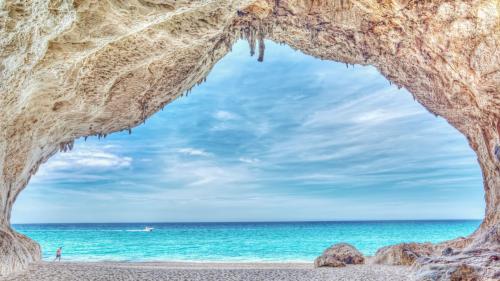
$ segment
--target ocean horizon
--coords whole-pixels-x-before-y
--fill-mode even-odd
[[[480,224],[482,220],[466,219],[438,219],[434,220],[380,220],[306,221],[242,222],[153,222],[121,223],[117,222],[105,223],[47,223],[13,224],[14,229],[41,243],[43,260],[52,260],[57,247],[63,246],[63,259],[69,261],[98,261],[141,262],[164,261],[207,262],[311,262],[326,248],[335,243],[345,242],[353,245],[365,255],[370,256],[375,254],[376,250],[384,246],[405,242],[429,242],[436,243],[472,234]],[[152,232],[143,231],[145,227],[154,227]]]

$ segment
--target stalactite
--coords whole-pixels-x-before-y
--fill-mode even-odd
[[[264,39],[259,39],[259,55],[258,60],[259,62],[263,62],[264,58],[265,46]]]
[[[225,38],[224,41],[225,44],[227,49],[228,49],[229,52],[232,52],[232,46],[233,46],[228,38]]]
[[[199,80],[197,81],[197,85],[201,85],[201,84],[206,82],[207,78],[205,75],[204,77],[203,77]]]
[[[256,44],[255,31],[252,29],[251,28],[249,35],[249,37],[247,39],[249,43],[250,49],[250,54],[252,57],[255,53]]]
[[[67,152],[72,150],[74,145],[74,141],[72,140],[73,141],[64,142],[60,143],[59,148],[60,151],[63,152]]]
[[[265,48],[264,36],[264,32],[261,30],[260,29],[259,36],[259,53],[258,60],[259,62],[263,62],[264,58]]]
[[[141,112],[141,119],[145,119],[147,117],[146,114],[147,108],[147,104],[146,100],[143,99],[138,101]]]

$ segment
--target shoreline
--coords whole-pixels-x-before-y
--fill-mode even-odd
[[[280,262],[276,263],[246,262],[235,263],[229,262],[91,262],[50,262],[42,261],[33,264],[24,272],[2,278],[1,281],[12,281],[16,280],[35,281],[98,280],[160,280],[183,281],[187,280],[198,281],[268,280],[283,281],[289,280],[304,281],[401,281],[409,280],[410,267],[400,266],[377,265],[369,263],[361,265],[350,265],[339,268],[314,268],[313,263],[298,263]]]
[[[142,264],[211,264],[215,265],[220,264],[276,264],[313,264],[315,259],[307,260],[285,260],[281,261],[277,260],[160,260],[118,260],[108,259],[110,260],[103,259],[87,260],[69,259],[65,259],[63,254],[61,262],[68,263],[96,263],[125,264],[135,264],[133,263]],[[44,258],[39,262],[44,263],[52,263],[54,256],[47,259]],[[365,256],[365,259],[371,260],[374,257],[370,256]]]
[[[78,265],[101,266],[107,266],[131,268],[135,267],[144,268],[150,268],[148,267],[157,268],[202,269],[249,269],[247,268],[256,269],[274,269],[297,268],[306,268],[304,269],[314,268],[314,262],[264,262],[244,261],[240,262],[210,261],[92,261],[88,262],[84,261],[63,261],[59,262],[43,261],[38,264],[49,264]]]
[[[140,264],[145,265],[149,264],[162,265],[246,265],[250,264],[261,265],[286,265],[284,264],[299,265],[314,264],[314,259],[306,260],[257,260],[259,259],[251,260],[181,260],[109,260],[103,259],[87,260],[69,259],[65,259],[64,254],[60,263],[81,264],[79,263],[88,264]],[[365,256],[365,264],[372,264],[374,256],[369,255]],[[42,258],[41,263],[52,263],[54,256],[49,258]]]

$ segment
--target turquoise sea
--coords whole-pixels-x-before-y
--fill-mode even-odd
[[[230,261],[234,262],[253,261],[311,261],[327,247],[334,243],[341,242],[351,243],[366,255],[372,255],[382,246],[411,241],[422,242],[438,242],[470,234],[479,226],[480,221],[472,220],[440,221],[363,221],[341,222],[288,222],[226,223],[124,223],[102,224],[33,224],[13,225],[15,229],[41,243],[44,259],[51,260],[58,246],[63,246],[63,259],[77,261]],[[155,231],[149,232],[141,231],[147,226],[153,227]]]

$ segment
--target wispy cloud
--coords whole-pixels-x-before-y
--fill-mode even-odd
[[[59,154],[62,156],[57,159],[52,161],[45,166],[45,169],[54,170],[61,169],[65,169],[98,168],[112,168],[114,169],[131,166],[132,158],[128,157],[121,157],[114,154],[101,151],[80,151],[73,153]]]
[[[215,118],[219,120],[225,121],[229,120],[233,120],[238,119],[239,116],[238,115],[231,112],[226,111],[222,110],[220,110],[215,112],[214,117]]]
[[[408,98],[401,96],[409,94],[391,87],[380,90],[376,90],[361,96],[354,97],[345,102],[339,103],[334,103],[326,109],[322,109],[311,113],[304,122],[304,126],[312,126],[316,127],[337,125],[339,124],[358,125],[364,125],[365,127],[399,119],[408,120],[412,117],[428,115],[428,113],[414,104],[408,101],[404,102]]]
[[[249,158],[245,157],[241,157],[240,156],[239,161],[247,164],[256,164],[260,162],[260,160],[256,158]]]
[[[181,148],[177,151],[183,154],[189,155],[192,156],[210,156],[211,154],[201,149],[189,148]]]
[[[173,182],[177,182],[184,186],[204,186],[208,188],[215,187],[219,188],[230,184],[243,183],[251,178],[248,171],[244,167],[232,165],[227,165],[210,161],[169,161],[167,167],[164,173],[168,180]]]
[[[108,145],[102,146],[82,144],[76,147],[73,151],[58,154],[51,159],[47,163],[43,164],[31,182],[37,183],[42,182],[55,182],[59,181],[64,182],[91,180],[97,180],[110,177],[103,174],[125,169],[130,168],[133,162],[133,157],[121,155],[114,151],[120,151],[119,147]]]

